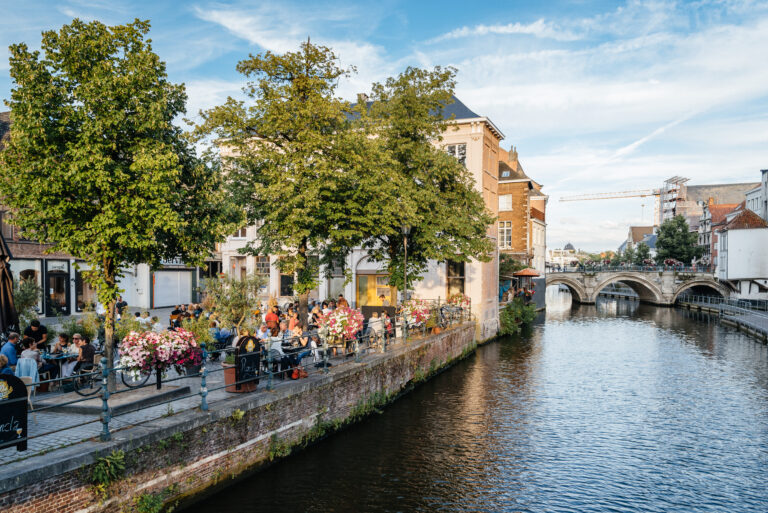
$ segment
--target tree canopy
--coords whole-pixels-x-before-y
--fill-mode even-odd
[[[308,292],[317,285],[318,266],[325,263],[329,268],[345,256],[367,236],[377,230],[385,216],[390,181],[386,174],[370,172],[380,159],[377,153],[378,142],[353,121],[360,116],[349,103],[336,97],[337,81],[355,71],[339,67],[338,59],[331,49],[307,41],[296,51],[279,55],[268,51],[241,61],[236,68],[249,79],[243,91],[249,100],[243,101],[228,98],[225,104],[202,113],[204,121],[195,129],[199,137],[215,136],[220,149],[230,191],[236,202],[244,206],[248,224],[258,224],[258,238],[249,244],[248,251],[256,255],[278,255],[277,265],[282,273],[295,275],[297,279],[294,288],[299,295],[301,315],[305,317]]]
[[[696,232],[690,231],[689,225],[683,216],[678,215],[671,219],[664,221],[658,229],[658,234],[656,244],[657,253],[656,258],[656,262],[662,262],[667,259],[674,259],[689,265],[693,259],[701,256],[702,248],[698,246],[698,236]]]
[[[409,67],[399,75],[373,85],[370,108],[366,118],[373,124],[384,155],[376,170],[389,168],[393,179],[388,185],[396,196],[395,210],[384,217],[372,236],[367,239],[364,246],[373,260],[386,263],[391,285],[403,288],[404,260],[402,225],[409,227],[407,264],[409,283],[421,279],[430,259],[440,261],[468,261],[473,258],[488,261],[494,248],[493,241],[487,237],[488,228],[495,220],[486,208],[482,196],[474,187],[474,179],[464,165],[439,147],[442,136],[451,127],[444,115],[445,107],[452,103],[455,84],[455,69],[438,67],[430,70]]]
[[[115,300],[119,292],[118,280],[125,265],[144,263],[157,266],[162,259],[179,257],[190,262],[201,262],[221,234],[225,232],[232,213],[220,191],[220,170],[199,160],[173,120],[185,111],[186,93],[183,85],[169,83],[164,62],[152,51],[151,40],[145,38],[150,28],[149,22],[136,20],[132,23],[110,27],[96,21],[88,23],[76,19],[58,31],[43,32],[41,51],[32,51],[23,43],[10,46],[10,73],[14,81],[10,102],[12,124],[9,143],[0,156],[0,197],[24,235],[87,262],[92,270],[86,277],[97,290],[99,299],[107,308],[106,338],[108,359],[112,356]]]

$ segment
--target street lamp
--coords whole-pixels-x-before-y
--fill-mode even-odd
[[[410,232],[410,227],[404,224],[401,227],[402,233],[404,237],[404,292],[403,297],[405,302],[408,298],[407,275],[407,238]]]

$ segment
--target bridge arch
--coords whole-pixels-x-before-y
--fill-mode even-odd
[[[640,301],[657,304],[664,304],[664,296],[659,286],[653,282],[635,274],[619,273],[602,281],[594,287],[594,296],[591,301],[595,301],[602,289],[614,283],[621,283],[631,288],[638,296]]]
[[[672,304],[675,304],[679,296],[686,293],[691,293],[696,294],[691,289],[701,288],[700,289],[705,288],[718,294],[724,298],[728,298],[730,293],[729,289],[722,284],[712,279],[705,279],[696,279],[684,282],[677,286],[672,299]]]
[[[556,273],[552,274],[547,274],[546,279],[546,286],[555,285],[563,285],[567,287],[571,293],[575,302],[579,303],[588,302],[590,299],[589,295],[584,286],[579,280],[562,273]]]

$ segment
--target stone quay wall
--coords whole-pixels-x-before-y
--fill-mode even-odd
[[[474,323],[467,323],[441,333],[412,341],[384,354],[369,355],[361,362],[332,367],[327,374],[319,373],[269,392],[264,392],[265,382],[261,382],[258,393],[240,394],[211,404],[209,411],[192,410],[113,433],[111,442],[88,441],[0,467],[0,511],[25,513],[116,512],[153,512],[158,504],[178,505],[215,490],[233,480],[319,440],[331,433],[369,414],[440,370],[473,352],[476,347]],[[120,450],[125,468],[121,475],[103,487],[94,485],[93,470]]]

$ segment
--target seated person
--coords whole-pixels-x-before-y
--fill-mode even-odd
[[[10,366],[11,366],[14,370],[18,359],[19,349],[19,333],[11,332],[8,337],[8,341],[4,344],[0,350],[0,354],[4,355],[7,359]]]
[[[262,323],[260,327],[260,328],[255,335],[259,340],[266,340],[270,338],[271,334],[266,324]]]
[[[380,338],[383,330],[382,321],[379,317],[379,312],[374,311],[368,321],[368,334],[369,338],[373,341]]]
[[[90,338],[86,335],[79,335],[78,339],[73,336],[73,340],[79,345],[79,354],[77,358],[77,363],[73,369],[73,373],[77,373],[81,370],[91,370],[93,366],[95,354],[95,350],[94,346],[90,344]]]
[[[70,343],[69,336],[68,334],[63,333],[59,335],[58,339],[52,351],[52,354],[70,354],[73,356],[61,362],[61,377],[69,377],[71,374],[73,369],[76,364],[76,356],[79,350],[74,343]],[[72,337],[80,337],[80,334],[76,334]]]
[[[158,316],[153,316],[151,319],[151,323],[152,331],[157,332],[162,332],[165,328],[161,322],[160,321]]]
[[[8,359],[5,355],[1,354],[0,355],[0,374],[3,374],[14,375],[14,371],[11,368],[9,364]]]
[[[29,358],[34,360],[37,362],[38,372],[40,374],[48,372],[52,379],[56,379],[58,375],[58,365],[43,361],[37,348],[37,341],[31,337],[23,337],[22,344],[24,348],[21,354],[20,358]]]

